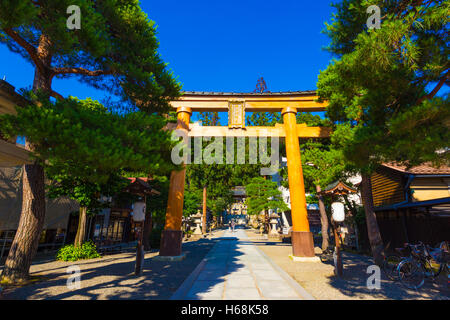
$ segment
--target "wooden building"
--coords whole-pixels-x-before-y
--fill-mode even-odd
[[[384,244],[390,249],[401,246],[406,242],[415,243],[419,241],[433,245],[445,240],[450,240],[450,167],[446,166],[434,168],[429,164],[408,168],[394,163],[386,163],[379,167],[371,177],[372,193],[377,219]]]
[[[17,167],[12,167],[0,168],[0,258],[6,256],[16,232],[19,222],[22,206],[22,166]],[[67,242],[67,228],[69,221],[72,212],[78,212],[79,206],[77,202],[65,197],[54,199],[46,199],[46,213],[44,221],[44,225],[39,244],[38,251],[55,249]]]
[[[133,208],[131,202],[116,201],[113,196],[110,200],[112,204],[110,208],[106,208],[94,216],[88,217],[86,224],[86,236],[85,241],[92,240],[99,249],[115,247],[121,247],[125,246],[129,243],[133,244],[136,239],[135,229],[136,225],[132,217]],[[128,193],[137,194],[143,193],[148,196],[159,195],[158,191],[151,187],[149,183],[152,180],[148,178],[128,178],[131,184],[123,191]],[[78,216],[71,216],[68,225],[68,229],[67,242],[70,243],[74,241],[78,226]]]
[[[28,151],[23,146],[16,143],[16,136],[8,140],[5,139],[0,136],[0,167],[12,167],[21,165],[30,162]],[[4,80],[0,80],[0,115],[7,114],[16,114],[15,106],[19,105],[23,106],[27,104],[27,101],[22,96],[15,92],[15,88]]]

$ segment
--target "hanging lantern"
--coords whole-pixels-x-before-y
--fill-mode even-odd
[[[344,204],[340,202],[333,202],[331,206],[332,208],[332,217],[334,221],[339,222],[343,222],[345,219],[345,213]]]
[[[133,220],[136,222],[141,222],[145,220],[145,216],[146,206],[145,202],[141,201],[140,201],[133,203]]]

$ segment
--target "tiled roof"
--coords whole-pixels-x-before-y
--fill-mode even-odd
[[[351,192],[355,193],[358,191],[352,187],[349,186],[343,182],[339,180],[329,184],[323,191],[322,189],[322,193],[326,194],[335,193],[336,189],[338,194],[339,193],[344,192],[344,190],[346,190],[345,193]]]
[[[401,165],[394,163],[385,163],[381,165],[384,166],[400,172],[412,174],[430,175],[437,174],[450,174],[450,167],[444,165],[438,168],[431,166],[431,163],[425,163],[421,165],[408,168],[406,165]]]
[[[270,96],[297,95],[312,95],[316,94],[316,91],[312,90],[307,90],[305,91],[295,91],[273,92],[221,92],[199,91],[183,91],[182,94],[185,95],[189,95],[210,96],[212,95],[217,96],[246,96],[250,95],[259,96]]]

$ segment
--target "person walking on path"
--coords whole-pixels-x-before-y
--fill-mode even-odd
[[[231,223],[232,231],[233,232],[235,232],[235,222],[233,219]]]

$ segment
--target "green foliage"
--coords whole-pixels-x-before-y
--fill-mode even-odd
[[[353,168],[349,164],[344,157],[341,150],[337,148],[331,143],[330,139],[300,139],[300,145],[305,189],[307,193],[315,194],[317,184],[322,188],[339,179],[347,177],[353,172]],[[297,123],[305,123],[309,126],[331,126],[330,120],[310,113],[297,113]],[[283,179],[281,183],[284,187],[289,188],[287,166],[280,169],[280,174]],[[318,201],[312,197],[307,203],[315,203]]]
[[[289,210],[287,206],[284,202],[282,198],[281,191],[279,190],[276,182],[266,179],[262,177],[256,177],[251,179],[249,183],[245,187],[247,197],[245,201],[246,207],[247,205],[248,214],[256,215],[261,213],[263,211],[271,209],[284,211]]]
[[[448,31],[448,14],[450,7],[449,1],[429,1],[428,5],[421,2],[414,3],[404,0],[378,1],[383,19],[380,29],[367,30],[366,23],[368,16],[365,9],[373,3],[363,0],[345,0],[335,6],[339,9],[324,31],[331,37],[331,44],[327,49],[338,57],[319,75],[318,94],[321,99],[330,101],[326,114],[336,125],[332,138],[337,148],[341,148],[346,159],[362,170],[369,171],[381,162],[395,161],[413,165],[428,161],[438,164],[449,162],[449,152],[436,152],[447,149],[450,139],[450,105],[448,95],[436,96],[440,89],[448,83],[449,65],[448,61],[450,33]]]
[[[157,51],[159,44],[156,38],[156,26],[140,8],[138,0],[109,0],[105,1],[83,0],[51,0],[47,1],[3,0],[0,4],[0,41],[6,44],[10,50],[17,53],[40,68],[46,68],[57,77],[65,77],[76,74],[79,80],[119,96],[132,106],[148,112],[165,111],[169,109],[168,101],[179,95],[180,86],[176,81]],[[69,16],[66,12],[69,5],[78,5],[81,10],[81,30],[67,30],[66,20]],[[41,45],[46,38],[45,48],[52,58],[41,65],[26,46],[37,48]],[[15,41],[20,36],[21,43]]]
[[[248,116],[246,118],[247,125],[252,126],[273,126],[277,123],[281,123],[281,113],[279,112],[253,112]]]
[[[83,243],[81,247],[76,247],[73,245],[67,245],[61,248],[58,252],[56,258],[57,260],[68,261],[75,261],[85,259],[90,259],[99,258],[100,254],[97,252],[95,244],[91,241]]]
[[[6,135],[24,135],[35,147],[33,155],[45,166],[48,174],[53,175],[69,175],[75,177],[82,177],[87,181],[94,183],[104,183],[108,181],[111,173],[123,169],[148,172],[167,172],[174,168],[170,159],[171,148],[175,145],[170,139],[170,132],[162,130],[166,122],[163,118],[155,115],[148,115],[142,112],[133,112],[125,114],[116,114],[105,109],[96,101],[89,99],[83,101],[73,98],[58,100],[53,103],[41,97],[41,106],[31,105],[24,107],[17,107],[17,115],[3,115],[0,119],[2,133]]]
[[[219,123],[219,117],[218,112],[200,112],[199,115],[199,119],[202,123],[202,126],[217,126]]]
[[[223,156],[223,164],[208,164],[203,161],[200,163],[192,163],[187,167],[186,176],[184,207],[184,215],[187,216],[194,214],[202,207],[203,192],[203,188],[207,187],[207,204],[213,215],[219,215],[231,203],[232,199],[231,188],[233,187],[232,170],[232,165],[225,164],[225,158],[226,154],[224,151]],[[203,126],[213,126],[218,125],[219,116],[217,112],[202,112],[199,117]],[[202,152],[203,156],[211,142],[203,140]],[[224,138],[223,143],[223,150],[226,150],[226,142]],[[214,150],[212,154],[214,157]]]
[[[306,202],[309,204],[318,204],[318,200],[317,196],[310,195],[306,195]]]
[[[207,205],[210,209],[213,216],[218,216],[227,209],[230,204],[231,204],[233,199],[232,198],[231,193],[227,192],[229,193],[225,193],[225,196],[215,196],[217,197],[211,199],[207,199]]]
[[[202,191],[201,189],[191,185],[187,184],[185,188],[184,198],[184,202],[183,215],[187,217],[196,214],[198,210],[200,210],[202,203]]]
[[[315,141],[311,140],[301,145],[302,151],[302,165],[306,192],[315,193],[317,185],[323,188],[329,184],[337,180],[348,176],[351,171],[344,158],[343,159],[342,151],[334,148],[328,141]]]
[[[89,99],[83,101],[73,98],[51,102],[44,97],[36,96],[34,100],[41,98],[41,106],[31,105],[24,107],[17,107],[17,115],[5,115],[0,117],[1,129],[5,135],[24,135],[35,146],[33,156],[39,160],[44,166],[47,178],[53,182],[48,186],[47,195],[51,198],[66,196],[79,202],[80,206],[87,207],[89,215],[111,204],[100,202],[100,195],[109,196],[119,195],[129,182],[121,177],[139,171],[144,177],[154,172],[167,173],[174,168],[170,159],[171,148],[174,144],[170,139],[170,132],[161,130],[166,123],[162,117],[138,112],[118,114],[109,111],[96,101]]]

